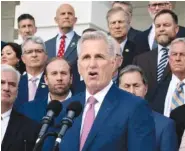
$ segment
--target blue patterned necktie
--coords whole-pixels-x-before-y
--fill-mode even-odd
[[[163,75],[164,70],[166,66],[166,62],[168,61],[168,49],[167,48],[163,48],[160,50],[164,52],[163,53],[161,57],[160,61],[157,67],[157,81],[159,82],[161,79]]]
[[[184,100],[185,100],[184,97],[184,92],[183,87],[185,84],[185,83],[181,82],[177,85],[177,86],[174,93],[172,97],[171,110],[173,110],[177,107],[183,105],[185,103]]]

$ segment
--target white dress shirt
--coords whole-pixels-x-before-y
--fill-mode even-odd
[[[93,96],[97,101],[97,102],[94,107],[95,109],[95,117],[96,117],[101,106],[106,95],[111,87],[113,83],[111,80],[110,83],[103,89],[94,95]],[[86,113],[88,111],[89,105],[87,102],[87,100],[88,100],[90,96],[92,96],[88,91],[86,88],[86,94],[85,103],[86,101],[82,117],[81,131],[82,133],[82,130],[83,126]]]
[[[168,117],[170,116],[171,108],[171,101],[176,88],[178,83],[181,82],[174,74],[172,74],[172,78],[169,85],[165,101],[164,108],[164,115]],[[185,85],[183,86],[184,94],[184,99],[185,97]],[[183,81],[185,84],[185,79]]]
[[[12,109],[9,110],[5,112],[6,113],[1,114],[1,143],[2,145],[2,141],[6,132],[7,127],[9,122],[10,116]]]
[[[71,91],[70,90],[67,96],[64,100],[58,100],[61,102],[70,98],[72,95]],[[50,95],[50,93],[48,93],[48,105],[50,103],[52,99]]]
[[[127,41],[127,36],[126,38],[120,45],[121,51],[121,53],[122,55],[125,47],[125,45]]]
[[[159,65],[160,60],[163,54],[163,51],[160,49],[164,48],[164,47],[158,44],[158,65]],[[165,47],[165,48],[169,49],[169,46]],[[166,66],[168,64],[168,60],[167,59]],[[168,52],[169,52],[169,51],[168,50]]]
[[[64,35],[66,35],[65,42],[65,53],[74,35],[75,34],[73,30],[72,30],[66,34]],[[61,39],[62,34],[59,32],[57,37],[56,40],[56,57],[57,55],[59,50]]]
[[[35,77],[36,79],[37,77],[36,85],[38,89],[38,86],[40,82],[40,80],[42,76],[43,72],[40,73],[40,74]],[[28,85],[29,87],[29,82],[32,82],[30,80],[33,76],[27,73],[28,77]]]
[[[151,51],[152,49],[153,44],[155,37],[155,26],[156,25],[152,24],[152,27],[148,36],[148,42],[150,49]]]

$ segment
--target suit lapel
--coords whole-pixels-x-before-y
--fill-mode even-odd
[[[2,150],[6,150],[7,151],[11,146],[14,141],[14,138],[18,135],[16,135],[21,127],[21,121],[19,119],[17,112],[15,112],[12,108],[11,116],[10,114],[10,119],[8,124],[4,138],[2,142],[2,147],[1,145]]]
[[[28,75],[26,74],[24,75],[23,75],[20,81],[19,93],[21,100],[19,101],[23,101],[21,103],[27,102],[29,98],[28,85]],[[22,93],[23,92],[25,93]]]
[[[92,127],[87,139],[84,145],[83,151],[88,150],[88,148],[93,141],[100,130],[104,125],[107,122],[105,122],[109,116],[112,112],[112,111],[115,107],[116,103],[116,89],[117,89],[115,85],[113,83],[113,85],[105,97],[102,104],[97,116]]]
[[[43,98],[43,95],[48,94],[48,87],[45,83],[44,78],[44,73],[43,73],[40,80],[37,90],[35,97],[36,100],[39,100],[39,98]]]
[[[151,76],[153,76],[154,80],[157,81],[157,66],[158,54],[158,50],[156,49],[154,50],[152,50],[150,54],[150,55],[149,59],[148,57],[150,65],[148,66],[152,69],[150,69],[151,73]]]
[[[48,52],[48,56],[51,58],[56,57],[57,56],[56,51],[56,43],[57,37],[58,35],[55,36],[55,37],[51,39],[49,47],[47,51]]]
[[[169,65],[169,63],[168,63],[164,70],[163,74],[161,78],[161,81],[163,81],[171,72]]]
[[[76,50],[77,44],[79,37],[75,32],[74,35],[66,51],[64,55],[65,58],[68,58],[69,55]]]

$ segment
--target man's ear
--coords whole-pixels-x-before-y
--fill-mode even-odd
[[[47,75],[45,73],[44,78],[45,84],[48,85]]]

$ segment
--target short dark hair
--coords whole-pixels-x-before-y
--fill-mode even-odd
[[[126,73],[135,72],[139,72],[142,78],[144,85],[148,85],[148,81],[146,76],[144,72],[139,66],[133,65],[128,65],[122,69],[119,74],[119,84],[121,80],[121,77]]]
[[[18,17],[17,21],[19,25],[20,21],[27,19],[29,19],[33,21],[35,25],[35,20],[33,16],[29,14],[22,14]]]
[[[46,64],[44,74],[45,72],[46,77],[47,75],[47,66],[51,63],[57,60],[63,60],[68,64],[69,68],[70,76],[72,76],[72,68],[70,64],[66,59],[62,57],[63,58],[58,57],[54,57],[49,60],[48,61]]]
[[[162,10],[158,13],[156,15],[154,19],[154,23],[157,17],[158,18],[160,15],[167,14],[171,15],[172,19],[173,19],[174,23],[178,24],[178,18],[176,14],[172,11],[167,9],[163,9],[165,10]]]

